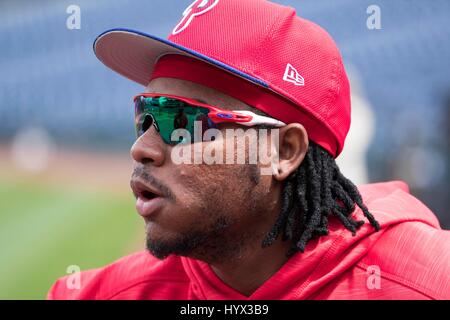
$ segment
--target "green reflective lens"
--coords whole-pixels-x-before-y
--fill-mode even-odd
[[[181,129],[185,129],[190,134],[191,142],[194,138],[194,125],[195,121],[201,121],[202,133],[215,125],[208,117],[209,109],[202,107],[194,106],[177,99],[163,96],[157,97],[148,97],[138,96],[135,102],[135,114],[136,134],[138,138],[143,134],[153,125],[160,134],[165,143],[173,145],[184,142],[181,138],[177,141],[172,141],[171,137],[174,130]]]

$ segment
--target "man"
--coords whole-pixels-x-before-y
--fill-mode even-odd
[[[186,116],[184,113],[183,109],[179,109],[178,112],[178,113],[174,120],[174,124],[173,124],[175,129],[184,128],[186,128],[188,121]]]
[[[356,186],[341,174],[334,160],[342,150],[350,122],[350,89],[340,54],[333,41],[325,31],[311,22],[298,17],[293,9],[262,0],[197,0],[189,6],[167,40],[125,29],[110,30],[97,37],[94,47],[97,57],[108,67],[146,87],[146,92],[135,97],[137,139],[130,151],[135,165],[130,185],[137,199],[136,208],[145,220],[147,233],[147,251],[131,255],[100,269],[85,271],[81,274],[81,289],[67,289],[65,278],[58,280],[49,292],[49,299],[448,299],[450,295],[450,233],[442,230],[434,214],[410,194],[405,182],[393,182]],[[259,137],[257,145],[270,153],[269,163],[199,163],[179,162],[173,154],[188,154],[187,160],[193,158],[191,151],[208,154],[207,150],[223,151],[231,138],[225,134],[227,129],[268,130],[268,139]],[[177,132],[165,129],[164,124],[173,122],[171,108],[189,108],[190,122],[203,113],[214,122],[215,138],[175,144]],[[238,157],[241,150],[236,147],[231,158]],[[268,167],[272,174],[261,174]]]

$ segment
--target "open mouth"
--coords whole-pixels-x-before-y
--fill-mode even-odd
[[[150,200],[161,196],[162,195],[155,190],[154,190],[150,187],[138,181],[131,181],[130,185],[134,194],[135,198],[140,198],[143,200]]]
[[[150,200],[159,196],[154,193],[147,190],[145,190],[141,192],[140,195],[143,199],[144,200]]]
[[[164,200],[162,194],[155,189],[150,186],[148,186],[141,182],[133,180],[134,181],[129,182],[136,200],[136,208],[139,214],[144,217],[149,217],[152,213],[156,211],[161,207]]]

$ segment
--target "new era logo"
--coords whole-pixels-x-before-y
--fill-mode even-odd
[[[285,70],[284,77],[283,75],[283,80],[289,82],[293,83],[298,86],[304,86],[304,79],[293,66],[289,63],[288,63]]]

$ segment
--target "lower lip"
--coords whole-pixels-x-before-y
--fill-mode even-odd
[[[142,216],[147,218],[151,216],[153,214],[160,208],[161,208],[164,200],[164,198],[160,197],[158,197],[150,199],[146,199],[139,197],[138,196],[136,203],[136,209],[138,213]]]

